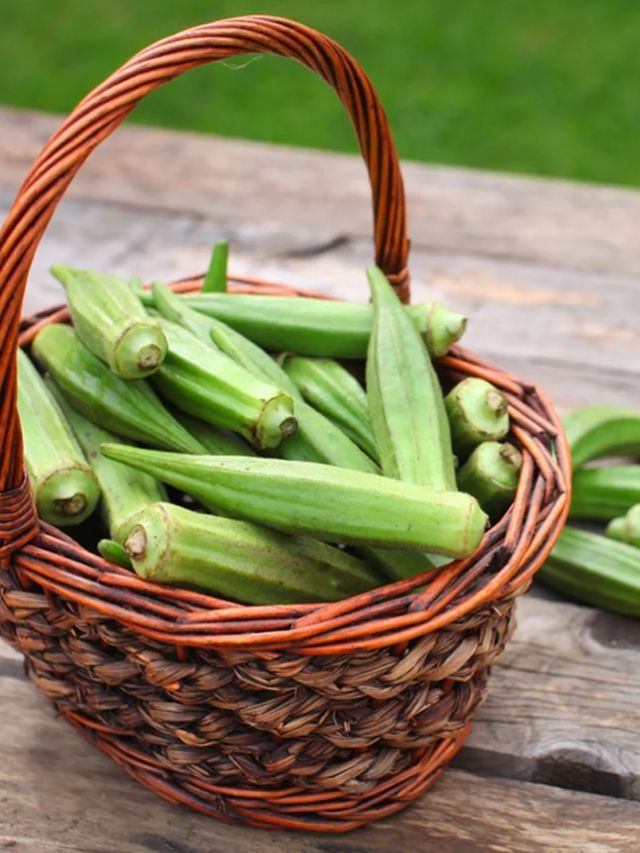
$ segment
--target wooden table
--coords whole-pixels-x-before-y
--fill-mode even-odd
[[[452,851],[636,851],[640,843],[640,623],[561,600],[536,588],[519,603],[517,632],[495,674],[467,746],[444,776],[421,801],[393,819],[342,837],[295,835],[228,827],[157,800],[130,780],[54,716],[50,706],[24,678],[19,656],[0,644],[0,850],[192,853],[203,851],[388,851],[398,849]],[[415,299],[437,298],[472,317],[465,343],[475,351],[544,386],[561,410],[594,401],[640,405],[640,192],[406,164]],[[54,261],[146,277],[172,277],[203,271],[214,239],[230,239],[233,270],[308,285],[353,298],[366,298],[365,265],[371,260],[370,208],[364,168],[355,157],[139,128],[125,128],[101,148],[79,177],[55,217],[36,260],[25,311],[43,307],[62,298],[45,269]],[[21,179],[58,119],[46,115],[0,108],[0,212],[4,217]]]

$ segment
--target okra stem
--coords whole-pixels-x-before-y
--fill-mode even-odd
[[[228,253],[229,246],[227,241],[218,241],[215,245],[212,253],[209,266],[202,287],[202,293],[219,292],[225,292],[227,288],[227,275]]]
[[[507,435],[509,427],[508,405],[505,396],[489,382],[475,377],[470,377],[457,384],[445,398],[445,407],[449,420],[454,451],[463,459],[477,446],[486,441],[498,441]]]
[[[473,495],[494,522],[503,514],[515,496],[522,464],[522,457],[520,451],[510,443],[482,442],[472,453],[467,461],[458,472],[458,485],[461,491]]]

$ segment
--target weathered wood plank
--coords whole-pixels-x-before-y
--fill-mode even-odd
[[[640,673],[640,622],[595,609],[567,603],[558,603],[525,596],[518,604],[518,628],[493,676],[488,698],[482,707],[467,745],[457,760],[465,769],[640,800]]]
[[[320,246],[338,235],[366,238],[371,232],[369,192],[363,167],[357,157],[132,126],[122,129],[102,146],[74,183],[72,197],[210,216],[234,225],[268,221],[284,227],[296,222]],[[440,251],[516,259],[571,269],[639,274],[640,270],[640,193],[621,189],[406,163],[404,170],[409,205],[411,237],[415,246]],[[2,107],[0,111],[0,183],[14,191],[48,135],[59,125],[60,117]]]
[[[465,344],[526,378],[541,383],[562,409],[599,399],[617,403],[640,402],[637,379],[640,368],[640,334],[636,325],[637,282],[625,276],[569,272],[487,258],[439,254],[414,250],[415,299],[437,298],[471,317]],[[126,275],[167,278],[190,274],[206,268],[211,243],[223,234],[231,240],[233,270],[307,285],[352,299],[367,299],[364,269],[370,260],[368,241],[352,241],[328,253],[310,256],[299,253],[306,235],[293,226],[288,233],[268,227],[229,228],[216,221],[183,214],[154,213],[113,205],[65,201],[52,223],[35,261],[25,307],[27,312],[62,300],[62,291],[46,272],[52,261],[103,268]],[[0,191],[0,216],[6,209],[9,198]]]
[[[259,849],[268,853],[295,851],[302,853],[363,853],[402,848],[420,850],[433,848],[446,853],[493,851],[497,853],[524,853],[530,851],[578,851],[584,853],[636,850],[640,806],[635,803],[499,779],[483,779],[471,773],[451,769],[419,802],[391,820],[340,837],[253,830],[227,826],[162,802],[127,778],[112,763],[53,715],[50,709],[25,680],[0,674],[0,715],[4,743],[0,765],[0,848],[29,853],[48,851],[77,851],[81,853],[213,853],[233,850],[242,853]]]

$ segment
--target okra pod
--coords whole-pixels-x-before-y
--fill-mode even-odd
[[[367,396],[370,419],[384,474],[403,481],[444,491],[456,490],[455,468],[450,431],[439,381],[426,348],[385,276],[376,266],[367,272],[373,298],[374,318],[366,365]]]
[[[220,241],[215,244],[211,257],[208,269],[202,287],[202,293],[220,292],[224,293],[227,289],[228,241]]]
[[[568,415],[562,420],[570,447],[574,469],[591,460],[608,456],[629,456],[640,457],[640,412],[620,407],[604,405],[595,405],[578,409]]]
[[[277,604],[337,600],[366,591],[376,586],[377,580],[359,560],[329,545],[308,538],[288,536],[248,522],[196,513],[174,505],[164,503],[151,506],[138,515],[125,546],[137,573],[148,580],[172,585],[193,587],[249,604]]]
[[[50,374],[74,409],[94,423],[118,435],[155,446],[190,453],[202,453],[204,449],[167,411],[145,380],[123,380],[113,374],[104,363],[90,352],[81,342],[71,327],[59,324],[49,324],[40,331],[34,340],[32,349],[35,358]]]
[[[79,524],[87,518],[96,508],[100,495],[98,483],[63,415],[28,356],[20,349],[18,353],[18,410],[22,428],[25,460],[39,515],[45,520],[55,525],[68,526]]]
[[[122,545],[115,541],[110,539],[102,539],[98,542],[97,549],[100,555],[107,561],[126,569],[133,570],[133,565],[129,556]]]
[[[210,455],[256,456],[255,451],[247,442],[238,435],[230,431],[221,429],[182,412],[176,412],[176,418],[180,421],[190,434],[194,436]]]
[[[429,570],[432,570],[449,561],[449,558],[436,554],[431,555],[421,554],[414,551],[404,551],[360,546],[353,550],[366,564],[374,569],[380,577],[388,581],[393,581],[410,578]]]
[[[590,519],[608,521],[624,515],[633,505],[640,502],[640,465],[612,466],[588,468],[580,468],[574,471],[570,515],[574,518]]]
[[[504,394],[487,381],[471,376],[457,384],[445,398],[445,406],[450,425],[453,448],[458,457],[464,458],[478,445],[487,441],[498,441],[504,438],[509,430],[508,404]]]
[[[100,445],[120,441],[117,437],[97,426],[73,409],[53,381],[49,377],[45,383],[59,406],[92,469],[100,488],[102,497],[101,506],[103,518],[112,539],[121,544],[128,533],[131,517],[147,505],[167,499],[166,491],[160,482],[146,474],[130,467],[106,458],[100,452]]]
[[[165,397],[183,411],[215,425],[238,432],[259,448],[273,448],[295,431],[297,424],[293,411],[293,402],[290,396],[274,386],[257,378],[218,350],[202,341],[175,323],[162,319],[161,324],[169,343],[169,352],[162,367],[153,377],[153,381]]]
[[[154,303],[163,316],[178,323],[202,339],[207,339],[223,353],[258,379],[271,383],[293,399],[298,428],[294,434],[283,441],[278,448],[278,454],[288,459],[325,463],[374,473],[378,470],[373,461],[333,423],[305,403],[298,389],[280,365],[265,351],[226,324],[191,309],[180,298],[164,285],[156,284],[153,289]]]
[[[413,550],[434,551],[458,557],[468,556],[477,548],[488,520],[473,497],[457,492],[441,492],[358,471],[317,464],[265,458],[187,456],[118,445],[104,445],[101,451],[108,457],[137,468],[185,491],[211,510],[264,524],[286,532],[312,536],[321,540]]]
[[[544,583],[571,598],[627,615],[640,616],[640,550],[628,545],[597,534],[566,526],[562,532],[551,554],[535,576]]]
[[[303,355],[353,359],[365,359],[373,321],[373,307],[367,304],[342,302],[328,299],[263,296],[256,294],[206,293],[178,297],[193,308],[224,322],[265,349],[273,351],[290,351]],[[466,325],[466,318],[450,311],[438,302],[408,306],[405,308],[433,357],[441,357],[463,335]],[[144,303],[150,304],[153,297],[147,296]]]
[[[522,457],[520,451],[510,443],[484,442],[475,448],[468,460],[459,470],[457,479],[460,490],[474,496],[493,522],[497,521],[510,505],[515,495],[522,465]]]
[[[640,503],[631,507],[623,517],[612,519],[606,529],[606,535],[610,538],[626,543],[640,549]]]
[[[161,328],[155,320],[149,317],[130,286],[118,277],[107,274],[76,269],[56,264],[50,270],[64,286],[71,315],[78,337],[91,352],[109,366],[110,370],[123,379],[137,379],[146,377],[158,369],[167,352],[167,343]]]
[[[363,388],[350,372],[335,360],[324,358],[313,358],[293,355],[285,358],[283,362],[283,368],[307,402],[341,428],[349,438],[374,460],[378,460],[378,452],[369,419],[366,394]]]

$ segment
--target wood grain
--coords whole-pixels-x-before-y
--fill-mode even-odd
[[[72,198],[111,202],[214,217],[239,226],[268,219],[284,228],[296,222],[320,245],[340,233],[349,237],[368,237],[371,233],[370,200],[364,165],[353,156],[131,126],[121,129],[94,156],[72,187]],[[628,190],[415,164],[403,164],[409,207],[410,236],[414,245],[434,250],[506,258],[569,269],[636,274],[640,272],[640,193]],[[59,117],[0,107],[0,182],[14,191],[46,138],[59,126]]]
[[[488,699],[482,707],[469,740],[457,763],[466,769],[632,799],[640,800],[640,668],[640,622],[595,609],[526,596],[518,604],[518,627],[502,661],[493,674]]]
[[[0,671],[0,717],[2,721],[3,751],[0,766],[0,848],[23,853],[45,853],[49,851],[77,851],[81,853],[190,853],[248,853],[258,849],[267,853],[363,853],[402,848],[420,850],[433,848],[444,853],[487,851],[522,853],[526,851],[578,851],[582,853],[635,850],[640,809],[636,803],[501,779],[485,779],[460,770],[450,770],[422,800],[392,819],[341,837],[253,830],[228,826],[162,802],[123,775],[120,770],[54,716],[50,708],[27,681]],[[12,658],[3,654],[4,663]]]

